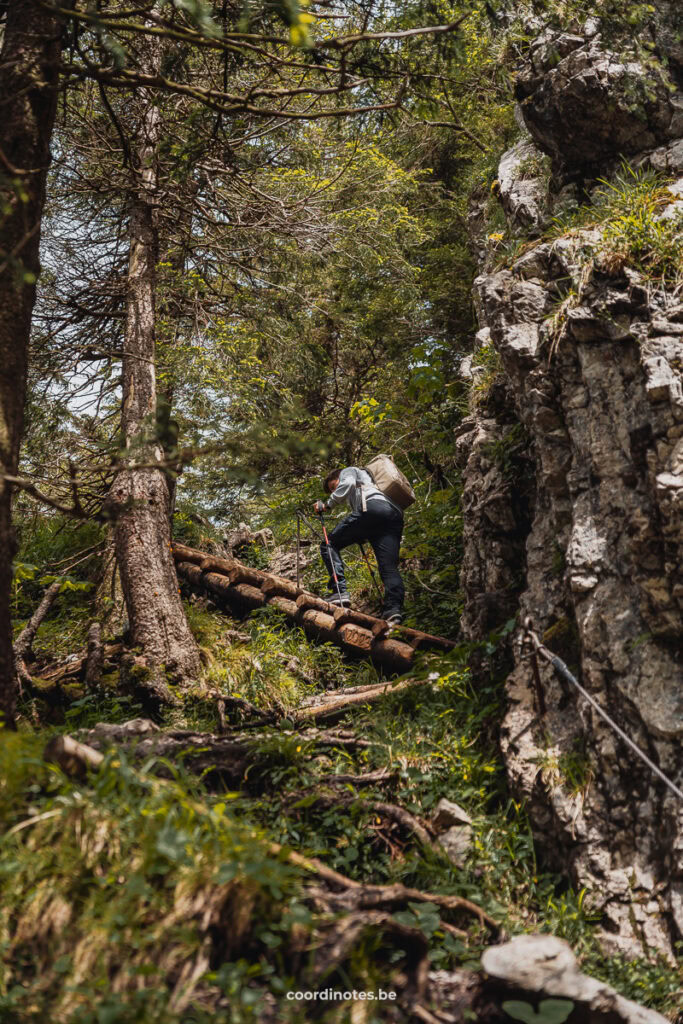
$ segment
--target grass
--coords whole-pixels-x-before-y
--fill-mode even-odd
[[[539,863],[525,809],[511,799],[496,742],[502,707],[502,682],[494,676],[473,687],[465,664],[469,651],[462,647],[446,658],[425,655],[417,671],[435,675],[431,683],[350,713],[343,724],[371,742],[360,750],[321,749],[273,729],[262,742],[258,776],[251,794],[209,794],[179,767],[170,781],[155,780],[152,767],[134,770],[122,754],[111,755],[102,771],[82,783],[70,782],[40,759],[47,730],[35,732],[27,725],[0,750],[0,812],[4,834],[0,876],[0,939],[4,947],[0,1008],[7,1022],[51,1020],[80,1024],[253,1020],[264,997],[281,1000],[283,985],[301,987],[301,975],[286,953],[294,928],[315,929],[319,923],[301,895],[301,874],[269,851],[271,840],[321,858],[330,866],[360,881],[399,882],[424,890],[463,896],[480,904],[512,932],[545,930],[566,938],[589,969],[627,995],[664,1010],[674,1007],[681,979],[660,960],[609,962],[599,954],[586,893],[576,893]],[[366,682],[371,668],[345,663],[336,649],[313,644],[272,615],[257,615],[238,627],[250,636],[249,642],[225,643],[225,617],[195,604],[187,610],[199,642],[214,653],[205,675],[216,686],[262,704],[289,706],[318,687]],[[428,817],[442,796],[458,802],[472,818],[472,842],[463,867],[457,869],[445,855],[424,848],[408,834],[377,821],[368,805],[372,799],[394,801],[416,815]],[[477,966],[482,938],[473,932],[466,942],[438,930],[426,905],[400,911],[427,936],[434,967]],[[333,790],[354,799],[320,807],[311,798],[330,773],[362,774],[382,767],[397,773],[389,786]],[[68,730],[137,713],[118,698],[87,696],[69,712]],[[177,727],[214,729],[213,708],[192,693],[168,721]],[[379,969],[375,944],[368,938],[347,968],[369,985]],[[218,944],[210,922],[231,920],[228,946]],[[561,765],[577,784],[586,780],[584,763]],[[295,657],[313,682],[293,676],[285,661]],[[179,980],[197,966],[192,992]],[[501,637],[491,636],[487,649],[494,654]]]
[[[556,219],[550,238],[565,236],[589,228],[600,228],[601,240],[589,246],[593,261],[598,268],[609,273],[617,273],[627,264],[637,270],[647,279],[660,286],[676,287],[683,281],[683,266],[680,255],[683,238],[683,217],[660,219],[660,213],[677,198],[667,187],[671,180],[653,170],[635,169],[625,163],[611,181],[601,180],[593,194],[591,203],[582,205],[565,217]]]
[[[503,709],[502,634],[494,634],[481,648],[485,670],[475,687],[466,666],[472,649],[463,644],[447,657],[423,654],[414,671],[434,675],[430,683],[348,713],[342,724],[370,742],[362,749],[321,748],[273,727],[264,736],[249,793],[209,793],[177,765],[169,782],[154,778],[154,765],[133,768],[121,753],[109,757],[102,771],[82,783],[71,782],[41,760],[42,745],[55,728],[35,730],[28,722],[0,748],[0,817],[3,835],[0,874],[0,1017],[9,1024],[50,1020],[79,1024],[246,1022],[257,1019],[264,1000],[275,999],[287,1020],[282,987],[302,987],[306,965],[290,955],[294,935],[312,936],[321,923],[304,897],[302,874],[271,851],[271,841],[321,858],[331,867],[361,881],[398,882],[431,892],[464,896],[481,905],[511,932],[546,931],[568,939],[588,973],[604,978],[626,996],[672,1014],[680,998],[681,976],[660,958],[607,959],[599,951],[589,892],[574,892],[566,879],[549,872],[538,857],[526,811],[510,794],[496,739]],[[207,686],[285,712],[316,690],[375,681],[377,672],[369,663],[348,663],[335,646],[313,644],[270,608],[228,626],[247,636],[243,641],[226,636],[226,618],[197,600],[185,607],[206,664],[199,685],[166,718],[166,726],[214,731],[217,725],[215,701],[205,699]],[[448,583],[462,528],[458,480],[421,497],[423,516],[406,528],[405,550],[418,564],[426,616],[435,632],[454,631],[458,594]],[[442,796],[461,804],[472,820],[471,844],[461,867],[372,812],[372,800],[393,802],[427,819]],[[472,930],[466,941],[441,932],[429,904],[405,907],[401,920],[424,931],[435,968],[478,967],[482,936]],[[66,713],[65,730],[136,717],[140,709],[113,689],[82,696]],[[351,977],[370,987],[384,970],[375,935],[368,935],[345,966]],[[55,640],[85,620],[89,595],[77,591],[50,619]],[[590,784],[590,766],[579,750],[558,760],[558,782],[577,792]],[[329,774],[361,774],[384,768],[396,774],[383,786],[329,788]],[[362,564],[351,561],[351,588],[367,588]],[[306,578],[314,582],[321,570],[314,561]],[[317,792],[334,797],[331,803],[317,803]],[[430,592],[444,586],[440,599]]]

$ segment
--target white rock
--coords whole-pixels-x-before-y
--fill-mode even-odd
[[[508,984],[512,987],[545,994],[557,998],[564,998],[584,1006],[583,1014],[577,1014],[577,1019],[609,1022],[613,1024],[666,1024],[666,1019],[654,1011],[638,1005],[622,997],[611,987],[579,972],[575,956],[567,942],[552,935],[521,935],[504,944],[487,949],[482,956],[482,967],[487,974]]]
[[[437,804],[432,819],[432,825],[437,832],[442,831],[454,825],[472,824],[472,819],[458,804],[442,797]]]

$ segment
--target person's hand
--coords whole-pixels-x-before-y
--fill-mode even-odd
[[[321,514],[325,511],[325,505],[323,501],[317,500],[314,504],[314,508],[316,513]]]

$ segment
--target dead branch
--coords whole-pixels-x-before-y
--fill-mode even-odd
[[[40,625],[49,611],[61,588],[62,579],[53,582],[46,591],[38,607],[27,624],[13,643],[14,655],[14,666],[19,685],[19,693],[23,693],[23,687],[31,688],[33,681],[32,677],[28,670],[26,662],[30,654],[33,641]]]
[[[359,775],[349,774],[336,774],[326,775],[320,780],[320,784],[329,785],[346,785],[350,784],[357,787],[368,785],[376,785],[391,781],[397,776],[398,769],[391,770],[384,768],[374,772],[370,772]]]
[[[67,735],[53,737],[44,748],[43,755],[44,760],[58,765],[69,776],[81,778],[85,777],[88,769],[94,770],[99,768],[104,758],[102,754],[90,746],[79,742]]]
[[[63,580],[59,579],[55,581],[47,588],[39,605],[29,621],[14,642],[14,649],[15,659],[26,660],[31,650],[32,644],[38,629],[48,613],[60,590]]]

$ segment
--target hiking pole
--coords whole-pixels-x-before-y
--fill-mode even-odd
[[[359,542],[359,546],[368,568],[374,585],[381,602],[384,600],[384,596],[380,588],[363,544]]]
[[[296,513],[300,520],[301,520],[311,533],[313,537],[318,540],[322,539],[320,533],[314,528],[301,509],[297,509]]]
[[[342,598],[341,591],[332,556],[332,551],[324,521],[323,511],[319,509],[318,513],[320,517],[325,543],[326,543],[331,572],[335,583],[340,603],[340,607],[342,607]]]
[[[297,513],[297,536],[296,559],[296,578],[297,588],[300,588],[300,557],[301,535],[301,520],[299,515]]]

